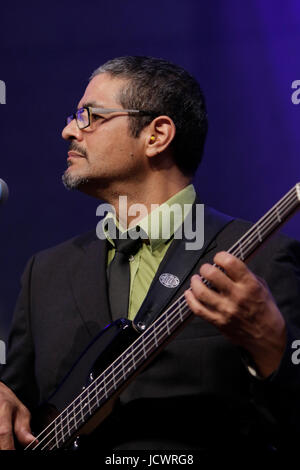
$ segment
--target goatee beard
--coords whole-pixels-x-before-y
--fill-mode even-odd
[[[70,190],[79,189],[79,187],[89,182],[89,179],[84,177],[71,175],[66,171],[62,176],[62,181],[66,189]]]

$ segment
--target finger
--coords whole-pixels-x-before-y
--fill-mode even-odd
[[[31,432],[30,423],[31,416],[29,411],[24,407],[20,407],[17,411],[15,416],[14,427],[14,431],[17,439],[19,443],[23,446],[27,445],[36,439]]]
[[[222,319],[221,315],[211,310],[197,299],[193,293],[192,290],[186,290],[184,294],[188,305],[190,309],[191,309],[193,313],[207,321],[217,326],[222,323]]]
[[[3,432],[2,428],[1,430],[0,443],[0,450],[15,450],[14,440],[12,432],[9,429],[7,432]]]
[[[222,271],[216,266],[207,263],[200,266],[200,275],[210,282],[210,283],[217,291],[222,292],[230,292],[233,286],[232,280]]]
[[[244,262],[232,255],[227,252],[220,252],[215,255],[214,259],[214,263],[219,266],[225,270],[226,274],[231,280],[235,282],[243,280],[247,277],[251,277],[253,276],[251,272],[247,267]]]
[[[220,294],[211,289],[204,284],[200,276],[194,275],[191,279],[191,286],[192,292],[197,300],[203,304],[208,308],[214,310],[219,310],[223,301],[223,300]]]
[[[14,441],[12,427],[12,410],[10,405],[5,403],[1,408],[0,415],[0,450],[15,450]]]

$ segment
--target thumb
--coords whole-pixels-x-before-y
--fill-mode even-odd
[[[30,413],[27,408],[23,407],[21,409],[19,408],[15,416],[14,429],[15,434],[18,441],[22,446],[25,446],[36,440],[35,436],[31,433],[30,422],[31,417]]]
[[[16,433],[17,438],[20,444],[25,447],[26,446],[33,442],[38,443],[37,439],[36,438],[31,432],[26,430],[27,429],[21,429],[18,433],[18,434]]]

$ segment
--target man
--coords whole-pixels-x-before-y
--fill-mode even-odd
[[[147,301],[159,305],[159,295],[151,299],[151,292],[159,288],[158,276],[167,273],[170,263],[177,263],[178,272],[185,268],[182,278],[171,272],[171,289],[174,293],[165,304],[170,304],[183,293],[190,308],[195,315],[191,322],[123,392],[114,412],[95,432],[90,442],[101,442],[102,448],[132,449],[234,449],[238,445],[257,449],[280,445],[295,417],[299,387],[299,370],[291,361],[292,341],[300,337],[299,244],[282,237],[273,238],[259,255],[250,262],[251,270],[242,262],[225,251],[251,226],[206,208],[204,223],[205,235],[204,246],[188,258],[182,240],[175,239],[175,224],[168,238],[152,236],[151,228],[135,253],[130,256],[130,293],[127,311],[118,315],[136,319]],[[77,112],[69,118],[62,135],[70,144],[68,167],[63,176],[64,184],[106,201],[115,209],[117,224],[121,232],[136,223],[143,227],[145,218],[134,219],[129,207],[141,203],[151,215],[152,205],[195,204],[196,198],[191,179],[201,159],[207,128],[204,99],[197,83],[186,71],[166,61],[147,57],[126,57],[111,60],[95,71],[79,103]],[[112,282],[110,269],[117,258],[117,242],[107,231],[104,240],[99,240],[95,233],[84,235],[38,254],[30,260],[23,276],[23,286],[16,308],[10,340],[7,364],[3,370],[0,394],[0,448],[14,448],[14,437],[24,447],[34,439],[30,427],[30,412],[52,393],[90,341],[117,315],[113,310],[114,297],[121,296],[123,287]],[[126,195],[128,210],[123,220],[120,201]],[[169,284],[162,293],[171,292]],[[149,311],[152,322],[156,312]],[[200,276],[212,285],[206,285]]]

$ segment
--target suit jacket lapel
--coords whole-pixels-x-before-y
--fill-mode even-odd
[[[175,239],[166,254],[154,278],[147,295],[138,313],[135,318],[134,323],[136,325],[141,322],[147,327],[153,322],[181,289],[184,283],[190,274],[199,262],[202,257],[216,246],[215,238],[222,229],[232,221],[232,218],[221,213],[205,205],[204,218],[204,240],[202,248],[196,250],[186,249],[186,244],[191,242],[184,237],[181,239]],[[193,232],[195,232],[197,225],[195,220],[196,216],[196,204],[200,201],[197,199],[193,207],[193,216],[190,222],[192,226]],[[160,276],[164,273],[169,282],[169,286],[161,281]]]
[[[73,295],[80,314],[92,338],[107,325],[111,322],[107,292],[106,259],[107,261],[107,242],[98,239],[95,234],[89,234],[74,240],[74,248],[75,254],[71,269],[70,275]],[[89,325],[95,325],[95,322],[99,327],[98,331],[92,330]]]

